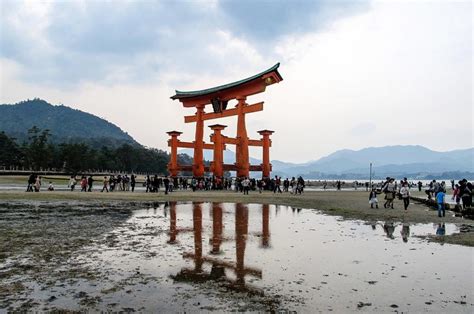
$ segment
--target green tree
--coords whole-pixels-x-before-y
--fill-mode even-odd
[[[6,167],[15,166],[20,166],[23,161],[23,153],[18,145],[16,144],[15,139],[8,136],[2,131],[0,134],[0,166]]]
[[[64,143],[59,145],[60,149],[60,160],[63,162],[64,168],[67,171],[73,173],[81,172],[89,169],[89,165],[91,160],[90,151],[89,147],[85,144],[81,143]]]
[[[29,144],[26,152],[29,162],[31,166],[34,170],[38,170],[41,168],[48,168],[51,158],[51,152],[48,145],[48,140],[50,136],[50,133],[48,129],[42,130],[35,126],[28,130],[29,140]]]

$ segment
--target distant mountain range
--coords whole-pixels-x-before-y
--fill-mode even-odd
[[[54,106],[43,100],[39,99],[34,99],[21,102],[13,105],[5,104],[0,105],[0,131],[4,131],[8,135],[16,138],[19,143],[28,139],[28,131],[32,126],[36,126],[41,129],[49,129],[52,135],[51,140],[56,143],[67,142],[84,142],[92,146],[118,146],[125,143],[133,145],[139,145],[132,137],[115,125],[106,120],[85,112],[60,105]]]
[[[401,177],[406,176],[412,178],[425,178],[449,176],[474,178],[474,148],[444,152],[437,152],[418,145],[398,146],[373,147],[356,150],[340,150],[314,161],[299,164],[273,160],[271,162],[273,166],[273,174],[285,177],[302,176],[309,179],[333,179],[337,178],[344,179],[369,178],[370,164],[372,162],[372,176],[376,178],[383,178],[387,176]],[[235,153],[227,150],[224,154],[224,163],[235,163]],[[212,151],[205,151],[204,156],[206,160],[212,160]],[[260,164],[262,160],[251,158],[251,164]],[[185,149],[180,151],[192,156],[192,150]]]
[[[421,146],[409,146],[400,146],[371,147],[358,150],[340,150],[317,160],[304,163],[295,163],[273,160],[273,175],[280,175],[284,177],[289,177],[301,175],[309,179],[348,179],[367,178],[369,174],[369,163],[373,164],[372,173],[374,178],[382,178],[386,176],[420,178],[444,177],[442,178],[459,177],[474,178],[474,148],[444,152],[437,152]],[[25,101],[12,105],[0,105],[0,131],[4,131],[7,135],[17,138],[18,143],[28,139],[28,129],[35,125],[41,129],[49,129],[52,135],[52,141],[57,143],[66,142],[84,142],[96,148],[103,146],[116,147],[125,143],[133,145],[141,145],[128,134],[115,125],[97,116],[61,105],[54,106],[41,99],[34,99]],[[224,153],[224,163],[235,163],[235,153],[227,149]],[[212,151],[204,150],[204,156],[205,160],[213,160]],[[193,151],[189,149],[184,149],[179,151],[193,157]],[[250,158],[251,164],[261,164],[260,159]]]

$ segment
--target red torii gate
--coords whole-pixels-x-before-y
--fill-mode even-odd
[[[224,171],[237,171],[237,177],[249,177],[249,171],[262,171],[262,177],[269,177],[271,169],[269,154],[271,144],[270,135],[274,132],[269,130],[262,130],[258,132],[263,138],[257,140],[248,138],[245,120],[246,114],[263,110],[263,102],[250,105],[246,103],[246,97],[264,92],[267,86],[284,80],[278,72],[279,63],[269,69],[251,77],[235,82],[212,88],[196,91],[177,91],[171,99],[180,101],[184,107],[195,107],[197,111],[193,116],[185,116],[185,123],[196,123],[195,142],[183,142],[177,138],[183,133],[176,131],[167,132],[171,137],[167,145],[171,147],[171,158],[168,167],[171,176],[177,176],[179,171],[192,170],[193,176],[203,178],[205,171],[212,171],[215,176],[222,177]],[[211,136],[211,143],[203,142],[204,132],[204,121],[222,118],[231,116],[237,116],[237,134],[235,138],[224,136],[221,132],[227,126],[218,124],[209,126],[214,132]],[[193,165],[179,165],[177,158],[177,147],[194,148]],[[250,165],[248,146],[259,146],[263,148],[262,165]],[[227,144],[236,145],[236,164],[223,164],[223,153]],[[209,168],[204,166],[203,149],[213,150],[213,161]],[[235,108],[227,109],[227,103],[234,99],[238,100]],[[205,106],[211,104],[214,112],[204,112]]]

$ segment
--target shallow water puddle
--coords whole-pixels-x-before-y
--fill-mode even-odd
[[[53,269],[55,275],[49,284],[42,278],[31,276],[23,284],[30,289],[3,306],[7,308],[63,309],[134,310],[262,310],[283,309],[307,312],[352,311],[359,309],[380,312],[401,311],[472,312],[473,248],[431,243],[417,237],[432,234],[449,234],[459,231],[454,224],[418,224],[348,221],[320,214],[313,210],[298,209],[287,206],[201,203],[165,203],[149,209],[136,210],[112,230],[105,230],[93,243],[76,248],[73,254]],[[21,279],[21,275],[0,280],[9,284]],[[95,219],[109,219],[109,214],[102,214]]]

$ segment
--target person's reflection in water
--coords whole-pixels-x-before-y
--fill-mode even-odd
[[[407,223],[403,223],[402,227],[402,231],[401,229],[400,233],[402,237],[403,242],[407,243],[408,242],[409,232],[410,234],[409,224]]]
[[[437,228],[436,233],[437,235],[444,236],[445,234],[445,224],[443,223],[439,223]]]
[[[371,222],[371,224],[372,230],[376,230],[376,226],[378,224],[375,222]]]
[[[387,237],[391,239],[394,239],[393,232],[394,234],[395,227],[393,222],[385,222],[384,226],[383,227]]]

